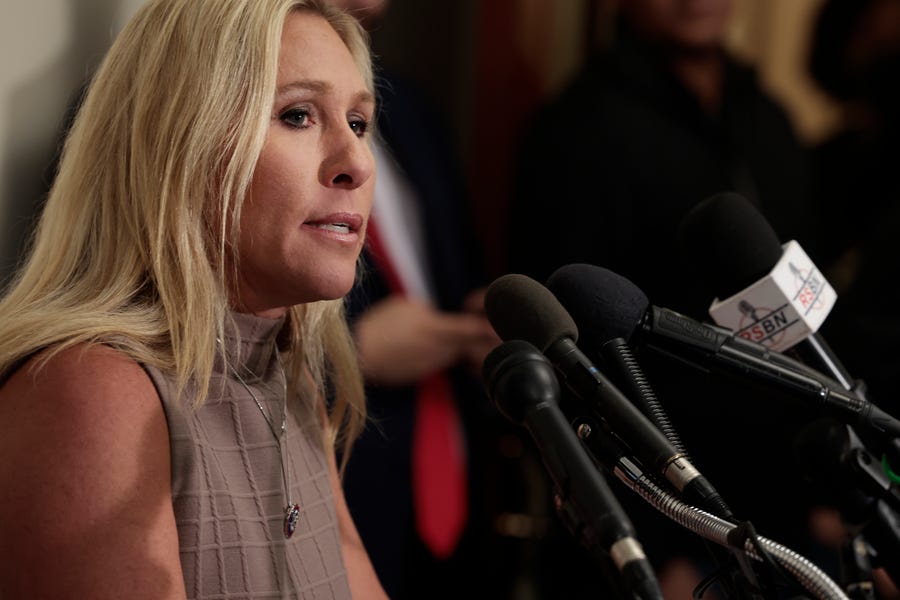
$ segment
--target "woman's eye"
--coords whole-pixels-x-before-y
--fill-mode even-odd
[[[366,133],[368,129],[369,124],[367,120],[363,119],[352,119],[348,122],[351,129],[355,132],[358,137],[363,137]]]
[[[280,120],[287,125],[300,129],[308,127],[310,118],[310,111],[305,108],[293,108],[286,111],[280,116]]]

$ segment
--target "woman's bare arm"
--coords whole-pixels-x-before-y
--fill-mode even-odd
[[[355,600],[385,600],[389,597],[384,591],[354,523],[345,499],[339,476],[334,452],[328,452],[330,478],[336,510],[345,563],[352,595]],[[319,406],[321,422],[328,424],[328,420],[324,403],[320,402]],[[329,429],[326,424],[325,436],[329,435]]]
[[[163,409],[152,382],[137,362],[106,346],[79,346],[57,353],[41,370],[35,370],[35,358],[24,365],[0,388],[0,586],[0,596],[12,598],[179,599],[185,596],[171,496],[169,441]]]

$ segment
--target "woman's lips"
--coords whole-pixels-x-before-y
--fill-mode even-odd
[[[360,229],[362,225],[362,218],[359,214],[351,213],[337,213],[307,221],[303,224],[327,231],[343,234],[357,233]]]
[[[359,233],[363,224],[363,219],[359,214],[351,213],[336,213],[326,216],[317,218],[304,222],[303,227],[312,229],[316,232],[337,241],[355,243],[359,240]]]

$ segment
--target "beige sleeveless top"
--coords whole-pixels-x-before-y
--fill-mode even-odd
[[[185,408],[191,402],[176,404],[174,382],[169,375],[147,366],[164,406],[170,434],[173,502],[178,532],[181,561],[188,598],[221,600],[289,598],[325,600],[350,598],[328,468],[320,428],[313,409],[293,406],[287,415],[285,467],[288,471],[291,501],[301,508],[297,529],[288,540],[283,534],[286,501],[277,442],[257,404],[230,368],[218,363],[210,384],[210,399],[196,412]],[[243,314],[233,314],[242,341],[238,351],[234,335],[226,338],[231,364],[259,400],[280,437],[284,402],[284,385],[275,350],[276,339],[285,319],[272,320]]]

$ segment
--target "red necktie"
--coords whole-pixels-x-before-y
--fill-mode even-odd
[[[462,425],[449,379],[444,371],[429,374],[417,384],[416,407],[412,444],[412,481],[416,528],[424,543],[437,558],[447,559],[456,548],[467,519],[468,501],[465,443]],[[382,273],[393,293],[405,294],[404,286],[374,225],[374,221],[370,218],[367,231],[367,243],[370,256]]]

